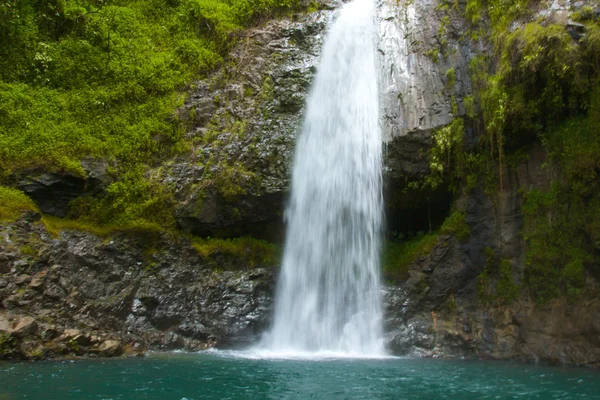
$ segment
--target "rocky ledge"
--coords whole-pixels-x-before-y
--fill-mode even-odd
[[[17,222],[0,225],[0,359],[39,359],[51,357],[85,356],[115,356],[123,354],[141,354],[148,349],[163,350],[177,349],[198,350],[214,346],[226,347],[254,342],[268,322],[273,294],[273,265],[264,265],[243,248],[235,255],[217,249],[208,256],[201,255],[188,239],[165,234],[118,234],[105,238],[89,232],[66,230],[55,236],[46,229],[37,213],[25,213]]]

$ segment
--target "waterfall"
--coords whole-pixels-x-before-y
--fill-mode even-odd
[[[343,7],[326,38],[319,68],[308,99],[302,131],[298,139],[293,167],[290,202],[286,211],[288,227],[282,267],[277,288],[273,327],[263,337],[262,347],[278,353],[319,352],[349,353],[357,355],[382,355],[382,316],[379,289],[379,246],[382,217],[381,136],[380,132],[373,0],[356,0]]]

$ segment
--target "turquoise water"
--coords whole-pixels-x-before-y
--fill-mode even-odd
[[[600,372],[586,369],[574,368],[546,367],[500,362],[432,360],[414,359],[366,359],[295,360],[251,359],[235,357],[224,353],[202,353],[198,354],[155,354],[148,357],[110,360],[85,360],[68,362],[0,363],[0,399],[178,399],[393,399],[600,399]]]

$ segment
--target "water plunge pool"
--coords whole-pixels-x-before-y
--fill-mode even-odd
[[[243,358],[236,352],[210,352],[198,353],[154,353],[145,358],[134,358],[25,363],[0,363],[0,399],[162,399],[302,399],[311,398],[336,399],[600,399],[600,372],[588,369],[529,365],[506,362],[387,358],[381,359],[324,358],[318,359]]]

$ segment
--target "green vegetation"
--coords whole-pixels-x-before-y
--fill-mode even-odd
[[[498,163],[499,182],[502,183],[502,167],[508,161],[521,159],[520,149],[540,139],[550,156],[548,167],[561,171],[549,192],[534,190],[524,193],[523,213],[525,218],[524,236],[527,245],[525,263],[525,283],[540,303],[558,296],[580,294],[584,288],[586,266],[594,262],[597,245],[592,242],[600,235],[597,223],[600,199],[596,175],[600,159],[600,116],[598,54],[600,50],[600,25],[594,21],[587,24],[587,34],[577,43],[564,27],[556,25],[543,26],[537,23],[527,23],[523,28],[507,33],[503,28],[526,10],[526,1],[510,1],[505,15],[494,13],[494,9],[486,8],[493,28],[491,38],[496,46],[496,53],[500,58],[499,69],[486,74],[485,60],[476,60],[476,94],[485,128],[484,137],[491,155]],[[499,280],[497,286],[498,296],[506,302],[514,297],[516,289],[508,278],[510,265],[500,263]]]
[[[0,222],[9,221],[16,219],[20,215],[22,211],[38,211],[37,207],[31,199],[21,191],[3,186],[0,186]]]
[[[525,193],[523,211],[525,219],[524,237],[527,243],[526,264],[526,278],[529,285],[535,292],[539,301],[543,302],[562,294],[572,296],[581,293],[585,285],[585,273],[588,268],[593,271],[597,262],[596,254],[600,246],[600,184],[598,180],[598,168],[600,164],[600,136],[597,128],[600,121],[600,101],[594,99],[588,118],[581,117],[570,119],[542,136],[550,155],[550,164],[560,168],[562,179],[555,181],[549,191],[532,190]],[[600,90],[596,89],[596,99]]]
[[[505,259],[497,260],[493,249],[488,247],[484,251],[486,262],[483,271],[478,277],[478,300],[483,303],[488,304],[494,304],[507,305],[518,299],[521,292],[521,286],[515,283],[511,262]]]
[[[31,245],[27,244],[25,244],[20,248],[20,252],[22,255],[29,256],[35,255],[37,252]]]
[[[458,171],[464,170],[464,157],[465,153],[463,141],[464,139],[464,120],[461,118],[456,118],[448,125],[432,132],[433,144],[428,154],[430,173],[421,180],[410,185],[417,188],[436,188],[444,182],[449,180],[451,185],[451,189],[456,190],[460,182],[460,176]]]
[[[207,238],[206,239],[196,238],[192,239],[192,245],[199,255],[206,258],[213,258],[219,255],[231,256],[239,260],[244,260],[251,268],[260,266],[265,267],[276,266],[279,262],[280,249],[275,245],[266,241],[248,237],[240,237],[242,238],[229,239]]]
[[[471,34],[465,34],[476,40],[486,39],[493,44],[493,54],[480,55],[472,59],[471,66],[474,94],[464,99],[467,117],[454,119],[449,125],[433,132],[433,146],[429,153],[430,174],[412,185],[417,188],[436,187],[446,182],[455,193],[461,188],[468,192],[480,186],[499,211],[505,167],[514,169],[525,159],[533,143],[540,142],[550,156],[546,166],[554,174],[552,188],[548,191],[535,190],[523,192],[524,236],[526,243],[525,271],[523,285],[540,303],[562,295],[573,296],[584,292],[586,272],[596,273],[600,243],[600,192],[598,176],[600,165],[600,23],[588,6],[571,16],[585,25],[584,33],[578,38],[561,25],[543,25],[529,18],[534,10],[528,0],[468,0],[461,12],[471,24]],[[511,303],[523,288],[513,282],[513,265],[505,260],[496,260],[494,256],[479,277],[481,295],[498,303]],[[466,124],[472,127],[479,139],[476,146],[466,150],[463,143]],[[447,86],[454,81],[454,69],[446,72]],[[439,35],[444,35],[446,23],[442,20]],[[516,22],[523,26],[518,29],[507,29]],[[446,1],[439,8],[450,12]]]
[[[465,215],[463,212],[455,211],[450,216],[446,218],[440,229],[440,234],[450,235],[454,235],[459,241],[463,241],[467,239],[470,235],[470,229],[465,219]]]
[[[413,237],[407,240],[390,240],[385,243],[382,255],[382,262],[384,273],[388,278],[397,280],[405,278],[409,268],[410,264],[427,255],[431,252],[440,239],[440,235],[452,235],[462,242],[470,236],[470,230],[465,220],[465,214],[457,211],[448,216],[438,231],[426,234],[420,233]]]
[[[0,332],[0,359],[7,359],[18,354],[16,339],[9,334],[4,332]]]
[[[109,186],[103,198],[85,197],[79,198],[71,203],[73,213],[79,217],[82,223],[116,227],[126,230],[148,230],[153,231],[174,229],[175,222],[172,210],[173,200],[170,191],[162,185],[150,178],[146,178],[142,172],[142,167],[135,170],[129,170],[120,175],[120,179]]]
[[[75,230],[89,232],[97,236],[105,238],[120,232],[127,232],[131,230],[120,227],[110,226],[103,226],[87,223],[81,220],[64,219],[47,215],[44,215],[41,220],[42,223],[47,232],[51,235],[56,238],[60,237],[60,232],[67,230]],[[131,231],[136,231],[134,228]]]
[[[456,72],[454,68],[451,68],[447,70],[445,75],[447,80],[446,85],[449,88],[451,88],[455,86],[456,82]]]
[[[439,237],[439,233],[432,233],[428,234],[421,234],[411,239],[403,241],[389,241],[385,244],[382,259],[383,270],[386,277],[392,279],[400,279],[405,278],[410,265],[421,257],[425,256],[431,252],[434,246],[438,243]]]
[[[221,63],[243,28],[298,7],[298,0],[58,0],[2,0],[0,4],[0,156],[0,178],[18,170],[41,167],[46,170],[84,175],[80,161],[86,158],[107,159],[114,180],[103,199],[86,199],[77,205],[77,214],[92,223],[132,226],[172,226],[172,217],[167,216],[169,204],[169,189],[147,177],[147,171],[159,160],[189,148],[183,136],[184,127],[174,112],[183,103],[186,87]]]

